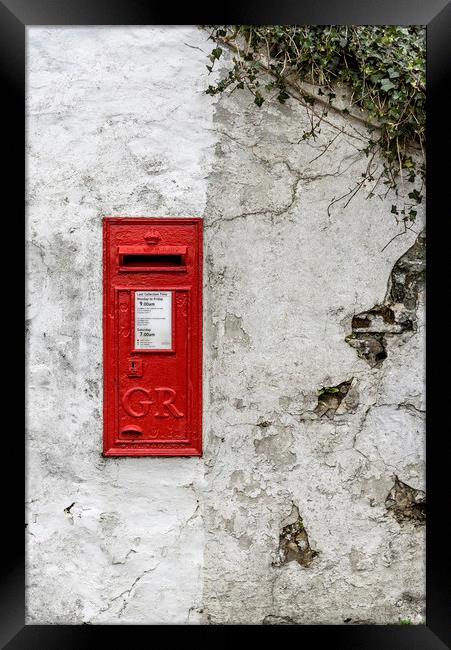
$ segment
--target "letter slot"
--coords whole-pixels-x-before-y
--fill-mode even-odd
[[[172,271],[186,271],[186,246],[158,246],[150,245],[146,247],[140,246],[122,246],[118,247],[119,262],[119,270],[122,272],[129,272],[133,271],[137,272],[150,271],[156,272],[161,271],[167,272]]]
[[[103,302],[104,415],[103,456],[200,456],[202,451],[202,218],[104,217],[103,222]]]

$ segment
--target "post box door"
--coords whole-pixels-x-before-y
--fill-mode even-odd
[[[104,357],[104,439],[103,452],[105,456],[155,455],[170,456],[201,455],[202,395],[201,377],[202,367],[202,220],[198,218],[105,217],[103,221]]]

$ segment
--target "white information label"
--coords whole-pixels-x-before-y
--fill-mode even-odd
[[[172,350],[172,291],[135,291],[135,349],[151,349]]]

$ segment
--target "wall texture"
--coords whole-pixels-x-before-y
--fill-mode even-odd
[[[347,192],[366,165],[362,127],[331,112],[318,141],[299,141],[309,118],[297,103],[256,107],[245,92],[213,99],[203,93],[209,81],[204,62],[212,44],[197,27],[33,28],[27,30],[28,305],[27,310],[27,623],[387,623],[424,621],[424,258],[423,215],[411,230],[383,248],[401,229],[390,216],[392,198],[367,200],[364,190],[344,209],[342,201],[327,209],[332,199]],[[200,458],[102,458],[101,218],[105,215],[204,217],[204,456]],[[318,157],[338,129],[344,132]]]

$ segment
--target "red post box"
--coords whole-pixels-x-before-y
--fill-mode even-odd
[[[202,218],[104,217],[103,222],[103,278],[104,300],[103,306],[104,344],[104,456],[199,456],[202,452],[201,432],[202,414]]]

